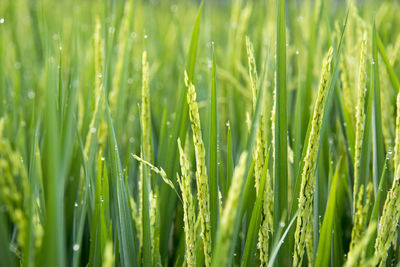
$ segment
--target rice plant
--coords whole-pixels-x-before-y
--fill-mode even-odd
[[[399,217],[400,213],[400,2],[393,0],[336,1],[234,0],[202,1],[121,0],[105,1],[3,0],[0,4],[0,266],[106,266],[398,266],[400,262]]]

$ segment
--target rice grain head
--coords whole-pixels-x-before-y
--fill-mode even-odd
[[[149,64],[147,58],[147,52],[148,51],[144,50],[142,56],[142,92],[141,113],[142,133],[144,153],[144,159],[150,162],[152,161],[151,144],[151,119],[150,114],[151,110],[150,105],[149,71]],[[149,177],[150,180],[150,176]]]
[[[359,69],[358,92],[357,104],[356,109],[356,125],[355,148],[354,171],[354,177],[353,200],[353,211],[355,212],[356,208],[357,196],[359,184],[359,175],[360,163],[362,147],[362,142],[364,133],[365,119],[365,110],[366,86],[366,58],[367,54],[366,39],[366,34],[365,32],[361,45],[360,60]]]
[[[387,194],[379,224],[377,238],[375,244],[375,256],[376,262],[380,267],[385,266],[388,254],[387,252],[392,244],[396,246],[397,232],[397,222],[400,216],[400,198],[398,197],[400,194],[400,179],[399,175],[400,157],[400,93],[398,93],[397,98],[396,132],[395,143],[394,160],[395,174],[391,190]]]
[[[331,47],[324,61],[322,71],[320,83],[317,98],[314,107],[311,129],[303,167],[299,201],[298,205],[299,209],[295,234],[294,261],[294,266],[301,266],[304,252],[304,247],[306,248],[308,259],[308,265],[311,267],[313,263],[313,209],[314,185],[315,181],[314,176],[317,160],[318,149],[321,126],[326,99],[327,97],[329,81],[331,74],[331,65],[333,49]]]
[[[198,105],[196,101],[196,93],[194,85],[190,83],[186,71],[185,73],[185,82],[187,89],[187,100],[189,107],[189,112],[193,135],[193,140],[196,158],[196,170],[197,194],[199,205],[199,210],[201,221],[201,235],[203,240],[203,244],[205,260],[205,265],[210,267],[211,261],[211,232],[209,198],[210,197],[208,183],[205,153],[205,149],[202,137]]]
[[[181,171],[182,177],[177,179],[182,193],[183,206],[184,210],[184,228],[185,232],[186,252],[186,262],[188,267],[195,266],[196,264],[195,252],[196,244],[196,232],[195,225],[196,221],[195,210],[195,205],[194,198],[192,194],[191,189],[190,165],[186,155],[181,145],[180,139],[178,139],[178,146],[180,154],[180,161]]]
[[[21,154],[13,149],[9,141],[5,138],[3,138],[4,118],[0,118],[0,187],[2,200],[4,207],[18,231],[16,237],[17,243],[21,251],[25,251],[27,234],[29,223],[29,219],[26,213],[28,206],[26,199],[29,199],[30,193],[30,189],[27,171],[22,159],[23,159]]]

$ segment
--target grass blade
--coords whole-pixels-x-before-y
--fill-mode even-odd
[[[277,0],[277,31],[276,66],[276,100],[275,121],[274,156],[274,211],[273,225],[274,233],[273,240],[278,240],[278,236],[276,236],[277,230],[279,227],[283,212],[288,212],[288,195],[287,191],[288,181],[287,152],[287,108],[286,75],[286,37],[285,14],[285,0]],[[279,253],[277,260],[277,264],[289,264],[283,260],[291,258],[286,255],[285,246],[283,248]]]
[[[217,226],[218,225],[219,217],[218,211],[219,211],[218,205],[219,201],[218,190],[218,164],[217,136],[218,132],[217,127],[217,121],[218,117],[217,112],[217,100],[216,77],[216,64],[215,57],[214,44],[212,44],[212,76],[211,83],[210,106],[210,110],[209,119],[210,123],[209,144],[209,149],[208,153],[209,157],[209,179],[210,201],[210,212],[211,232],[212,246],[214,246]]]
[[[335,255],[331,255],[331,247],[334,240],[332,240],[332,236],[335,236],[337,231],[340,210],[342,206],[341,201],[343,201],[343,188],[341,187],[341,183],[339,175],[339,163],[336,169],[333,179],[332,185],[330,190],[329,197],[326,210],[323,221],[319,240],[318,249],[315,262],[315,266],[330,266],[331,258]]]
[[[113,225],[115,225],[117,238],[119,243],[120,257],[121,263],[126,266],[137,266],[138,262],[135,243],[134,240],[133,223],[129,208],[127,192],[123,181],[121,164],[113,126],[110,111],[108,105],[106,106],[109,140],[109,148],[108,150],[110,158],[108,163],[110,171],[111,202],[110,204],[113,209],[114,214],[112,214],[113,221]],[[149,224],[148,220],[143,222]]]

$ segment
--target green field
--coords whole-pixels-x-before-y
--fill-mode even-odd
[[[398,222],[400,214],[400,2],[396,0],[234,0],[230,1],[148,0],[0,0],[0,267],[27,266],[63,267],[72,266],[214,266],[400,266],[400,228]]]

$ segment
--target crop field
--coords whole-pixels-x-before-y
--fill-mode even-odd
[[[393,0],[96,0],[0,0],[0,267],[156,266],[309,266],[400,266],[400,1]]]

